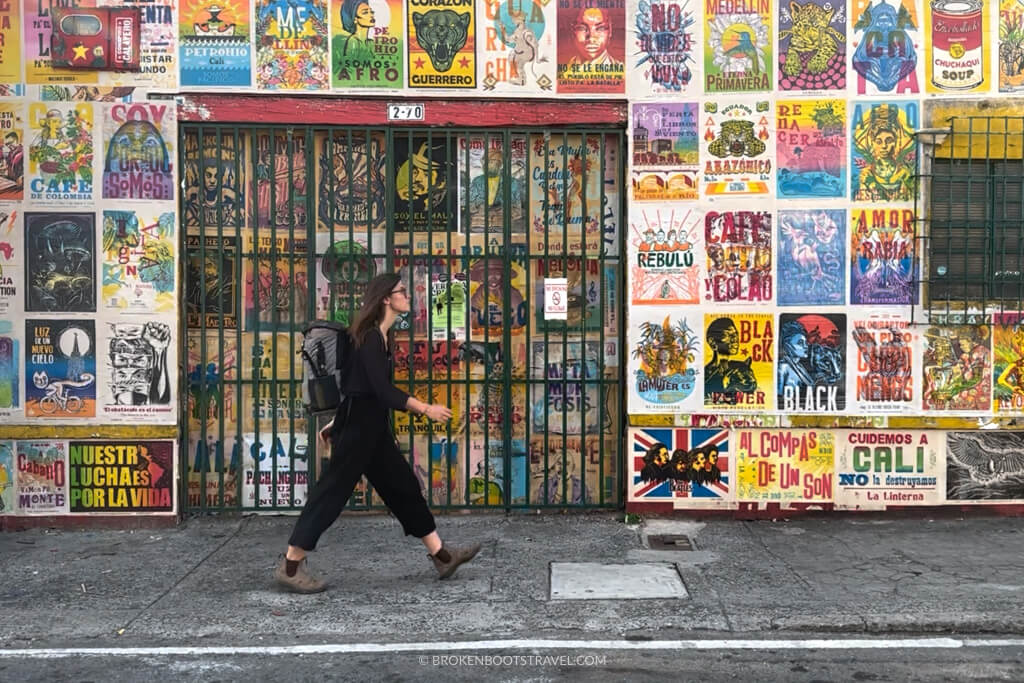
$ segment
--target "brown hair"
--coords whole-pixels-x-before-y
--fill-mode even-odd
[[[362,304],[350,327],[350,333],[356,346],[361,346],[365,341],[367,334],[378,327],[384,316],[384,299],[389,298],[396,285],[401,282],[401,277],[395,273],[384,273],[373,278],[367,285]],[[388,336],[388,348],[391,348],[391,333],[389,329]]]

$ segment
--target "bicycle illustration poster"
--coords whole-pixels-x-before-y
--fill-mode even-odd
[[[66,320],[26,319],[26,400],[25,411],[26,417],[61,419],[75,419],[96,417],[96,351],[95,320]]]

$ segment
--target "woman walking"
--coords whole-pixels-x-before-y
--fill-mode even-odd
[[[312,575],[305,562],[306,554],[314,549],[319,538],[341,513],[360,478],[364,475],[402,525],[405,534],[419,538],[427,548],[431,560],[441,579],[451,577],[460,565],[472,559],[480,549],[479,543],[467,548],[450,548],[443,545],[415,474],[400,452],[390,424],[389,410],[404,410],[435,420],[449,420],[453,412],[445,405],[424,403],[392,385],[390,381],[392,340],[391,327],[400,315],[411,310],[407,289],[397,274],[387,273],[375,277],[368,285],[362,306],[350,329],[355,347],[342,385],[346,399],[339,407],[332,422],[321,433],[332,440],[332,455],[329,466],[311,490],[290,538],[287,551],[275,571],[275,579],[284,587],[294,592],[315,593],[326,589],[325,582]]]

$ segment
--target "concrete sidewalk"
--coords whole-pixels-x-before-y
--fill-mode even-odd
[[[449,581],[438,582],[421,544],[403,536],[395,519],[381,516],[344,516],[324,537],[311,565],[330,580],[331,590],[315,596],[288,595],[277,590],[270,575],[295,517],[196,518],[175,529],[152,531],[28,531],[0,534],[0,646],[200,643],[204,645],[294,643],[298,639],[338,642],[433,640],[494,637],[610,637],[663,638],[771,631],[1024,633],[1024,533],[1019,519],[917,520],[820,519],[785,522],[712,521],[704,524],[654,519],[629,527],[613,514],[509,516],[482,513],[438,518],[442,536],[452,543],[475,540],[485,543],[480,556]],[[685,585],[686,597],[646,599],[551,600],[552,563],[627,564],[617,575],[638,587],[668,563]],[[689,535],[695,550],[650,550],[647,536],[664,533]],[[559,576],[576,567],[557,564]]]

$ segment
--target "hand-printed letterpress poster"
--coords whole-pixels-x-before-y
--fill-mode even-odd
[[[911,305],[917,303],[917,293],[914,233],[914,210],[909,208],[887,208],[883,209],[851,209],[850,231],[851,237],[851,271],[850,304]]]
[[[67,448],[67,441],[16,441],[18,470],[15,480],[16,487],[15,496],[18,502],[18,513],[28,515],[41,515],[64,514],[68,513]]]
[[[947,502],[998,503],[1013,501],[1019,504],[1024,498],[1024,464],[1020,455],[1024,450],[1024,432],[999,430],[947,432],[946,469],[947,484],[946,497]]]
[[[21,0],[9,0],[0,4],[0,84],[13,85],[19,85],[24,82],[22,71],[21,10]]]
[[[1018,0],[1000,0],[998,27],[998,56],[999,92],[1004,93],[1018,92],[1024,89],[1024,5]]]
[[[847,213],[845,209],[782,209],[778,216],[778,249],[777,253],[778,305],[783,306],[807,306],[845,305],[846,297],[846,232]]]
[[[700,153],[703,164],[704,195],[709,198],[739,196],[771,196],[775,190],[774,145],[768,145],[775,137],[775,115],[768,100],[742,101],[705,101],[701,129],[702,140]]]
[[[778,60],[778,90],[783,91],[844,91],[846,87],[846,58],[847,22],[846,3],[832,0],[778,0],[779,55]]]
[[[451,193],[455,179],[455,140],[441,135],[431,137],[404,134],[395,136],[392,150],[395,171],[394,184],[393,211],[396,232],[448,232],[454,222]]]
[[[456,212],[459,232],[485,233],[499,238],[503,233],[506,217],[509,221],[512,234],[522,236],[526,234],[528,210],[527,195],[527,135],[514,135],[506,146],[503,135],[487,135],[461,136],[457,139],[459,207],[468,207],[468,217],[462,208]],[[506,199],[506,188],[510,193]]]
[[[703,26],[701,0],[630,0],[627,14],[631,29],[627,39],[628,78],[629,96],[639,98],[672,94],[700,93],[702,85],[702,65],[703,61],[701,36]]]
[[[699,313],[693,312],[686,314],[674,307],[646,306],[632,308],[630,317],[628,374],[629,390],[629,412],[635,414],[649,414],[699,410],[701,399],[699,377],[702,373],[702,321]]]
[[[89,203],[96,197],[93,168],[94,132],[93,120],[94,112],[92,103],[65,104],[32,102],[29,106],[28,124],[29,148],[27,187],[27,199],[41,203]]]
[[[25,61],[26,83],[30,85],[41,85],[58,84],[67,86],[73,84],[96,84],[100,78],[97,70],[81,69],[53,68],[51,59],[52,9],[63,7],[72,3],[55,0],[17,0],[22,3],[24,24],[23,43],[25,47]],[[96,7],[95,0],[82,0],[74,5],[81,7]]]
[[[256,0],[255,13],[255,37],[257,41],[256,66],[256,86],[265,90],[286,90],[313,91],[329,89],[330,83],[327,0]]]
[[[95,213],[25,213],[25,257],[26,280],[25,311],[63,314],[64,312],[96,312],[96,284]]]
[[[23,416],[24,403],[22,396],[21,376],[22,372],[22,359],[24,352],[24,341],[14,323],[15,317],[9,313],[0,319],[0,418],[12,422],[18,422]]]
[[[26,417],[70,420],[96,417],[96,347],[95,320],[26,319],[25,324],[26,329],[25,412]]]
[[[235,225],[246,225],[246,181],[244,177],[248,162],[246,156],[248,141],[246,137],[216,132],[204,132],[202,142],[196,132],[186,130],[181,138],[184,151],[183,172],[184,178],[183,182],[184,226],[192,233],[218,224]]]
[[[942,505],[946,500],[945,433],[937,431],[876,431],[842,430],[836,432],[837,444],[835,458],[836,477],[835,499],[836,509],[875,509],[919,505]]]
[[[776,102],[777,132],[778,197],[786,199],[842,198],[847,194],[847,148],[846,101],[838,99],[786,100]]]
[[[146,315],[157,313],[173,313],[176,309],[175,286],[177,236],[175,232],[176,219],[173,211],[159,213],[141,210],[103,210],[103,227],[102,306],[107,311]]]
[[[913,202],[915,198],[916,146],[913,135],[920,123],[918,102],[858,102],[853,105],[851,120],[852,131],[851,144],[851,199],[855,202]]]
[[[848,345],[850,366],[854,371],[851,381],[853,412],[858,414],[911,413],[916,409],[921,381],[920,352],[920,326],[912,326],[909,318],[899,313],[876,311],[865,317],[856,317],[851,322],[850,341]]]
[[[480,58],[482,66],[481,80],[484,91],[505,94],[549,94],[553,92],[556,73],[556,2],[549,0],[482,0],[481,31],[483,39]]]
[[[141,12],[140,70],[136,72],[101,71],[100,83],[107,86],[137,86],[147,88],[174,89],[178,84],[178,57],[176,16],[178,0],[96,0],[97,7],[138,8]]]
[[[705,33],[704,38],[704,80],[706,93],[771,91],[773,87],[773,13],[771,0],[704,0]]]
[[[686,204],[667,204],[657,208],[637,205],[631,210],[630,235],[630,280],[631,300],[633,305],[656,304],[695,304],[701,301],[701,256],[704,251],[704,232],[703,213],[694,206]]]
[[[16,513],[16,504],[17,500],[16,491],[16,465],[15,454],[16,442],[12,440],[0,441],[0,514],[12,515]]]
[[[993,351],[993,412],[1000,414],[1020,414],[1024,409],[1024,313],[997,313],[992,315]]]
[[[704,300],[709,302],[746,304],[755,303],[770,303],[773,299],[772,252],[772,213],[764,211],[749,211],[736,209],[722,210],[711,209],[704,213],[705,238],[707,258]]]
[[[628,435],[629,453],[627,459],[628,499],[630,503],[673,503],[674,509],[704,509],[733,507],[735,499],[734,472],[731,455],[728,430],[709,429],[659,428],[631,428]]]
[[[846,410],[846,314],[782,313],[779,318],[776,390],[779,410],[788,413],[838,413]]]
[[[21,100],[2,100],[0,104],[0,151],[0,201],[23,199],[24,191],[25,158],[24,141],[25,130],[23,116],[24,106]]]
[[[403,6],[399,0],[330,0],[331,52],[331,84],[337,88],[365,87],[397,89],[402,87],[404,80],[404,63]]]
[[[737,433],[737,499],[741,502],[763,502],[801,503],[810,502],[831,503],[833,499],[835,436],[834,432],[819,430],[742,430]]]
[[[251,0],[221,0],[212,4],[204,0],[179,0],[179,33],[182,86],[217,87],[250,87],[251,81],[252,25],[250,19]]]
[[[774,404],[773,397],[774,372],[773,359],[775,338],[773,314],[736,313],[726,315],[706,314],[704,320],[704,408],[719,411],[738,411],[763,412],[771,410]]]
[[[951,314],[947,315],[932,315],[929,326],[924,329],[923,381],[922,407],[924,411],[946,411],[956,413],[981,411],[990,412],[992,407],[992,328],[986,316]]]
[[[174,441],[95,441],[69,442],[69,495],[71,512],[170,512],[173,506],[175,473],[173,460]]]
[[[558,3],[557,93],[592,93],[621,94],[625,92],[625,69],[624,65],[627,28],[625,22],[625,0],[558,0],[551,0]]]
[[[699,152],[698,103],[638,103],[633,105],[632,118],[633,152],[633,200],[640,201],[694,200],[698,198]]]
[[[104,119],[103,199],[141,199],[173,201],[175,197],[174,166],[175,157],[174,142],[176,135],[176,109],[165,101],[128,104],[99,105]]]
[[[25,253],[23,245],[23,216],[18,203],[0,203],[0,320],[14,321],[24,306],[24,291],[25,282],[24,275]]]
[[[993,0],[931,0],[924,3],[925,66],[926,88],[929,93],[948,94],[989,91],[991,84],[989,65],[996,41],[991,31],[991,8],[998,4]]]
[[[477,26],[474,0],[409,0],[407,4],[407,34],[409,67],[408,86],[415,88],[446,88],[471,89],[477,86],[476,43]]]
[[[255,186],[256,193],[255,216],[252,223],[259,228],[277,227],[280,235],[286,236],[291,229],[305,235],[308,218],[304,204],[307,186],[306,151],[306,137],[302,135],[290,135],[283,131],[273,133],[261,131],[255,134],[256,181]]]
[[[911,95],[920,93],[921,62],[924,58],[923,30],[921,0],[851,0],[850,7],[852,66],[851,78],[855,81],[857,95]]]
[[[178,395],[173,390],[178,369],[177,344],[172,343],[172,331],[175,327],[175,318],[151,319],[129,322],[101,323],[99,331],[99,352],[104,371],[100,375],[101,379],[98,391],[99,414],[105,421],[122,422],[174,422]]]

